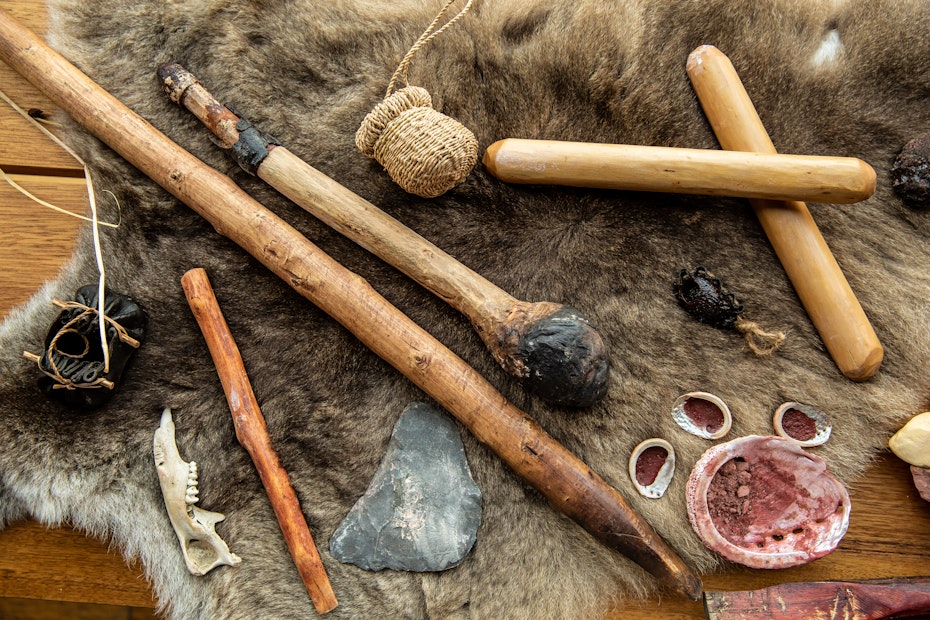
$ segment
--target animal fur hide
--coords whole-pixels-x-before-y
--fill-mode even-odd
[[[788,399],[815,404],[833,416],[834,437],[818,451],[841,480],[851,484],[902,419],[926,408],[930,385],[930,214],[904,206],[890,189],[889,166],[906,141],[930,129],[930,14],[922,0],[709,0],[702,2],[654,0],[480,0],[462,20],[415,56],[409,80],[432,93],[434,106],[475,131],[482,150],[498,138],[519,137],[719,149],[685,74],[686,56],[700,44],[714,44],[732,59],[780,153],[861,157],[877,170],[875,196],[857,205],[810,204],[810,209],[886,349],[879,375],[861,385],[845,379],[831,361],[746,200],[505,185],[478,167],[464,184],[436,200],[417,199],[395,186],[378,164],[357,152],[352,138],[363,117],[382,98],[392,71],[442,4],[437,0],[175,0],[53,0],[50,39],[55,47],[126,104],[206,162],[222,170],[460,355],[619,490],[695,568],[707,572],[721,563],[698,542],[686,519],[684,488],[689,469],[711,443],[685,434],[670,417],[671,404],[681,393],[703,389],[723,397],[735,414],[732,436],[771,433],[771,411]],[[328,552],[328,538],[370,481],[399,413],[425,395],[343,329],[189,210],[77,127],[68,136],[92,167],[97,187],[114,191],[122,207],[122,226],[102,231],[109,286],[134,297],[149,313],[149,332],[119,391],[106,407],[88,414],[65,409],[39,394],[36,369],[20,352],[39,349],[56,311],[48,302],[97,279],[88,229],[62,274],[5,321],[0,332],[0,524],[27,516],[111,535],[126,556],[140,558],[162,604],[172,618],[290,618],[314,615],[249,456],[236,442],[228,408],[204,342],[183,296],[178,278],[193,266],[206,268],[242,353],[274,443],[297,492],[341,603],[332,618],[595,618],[619,586],[629,596],[653,591],[652,577],[560,515],[463,428],[467,457],[484,495],[484,515],[475,547],[462,565],[442,573],[368,572],[336,562]],[[519,299],[560,301],[580,310],[594,321],[610,349],[612,375],[606,400],[584,411],[555,408],[529,396],[495,364],[466,319],[401,274],[334,232],[225,159],[195,119],[164,96],[154,73],[161,62],[179,62],[196,74],[210,90],[309,163],[373,202]],[[187,573],[164,508],[150,449],[164,406],[173,408],[180,453],[200,466],[201,506],[228,515],[217,529],[243,562],[196,579]],[[789,335],[779,353],[763,359],[749,352],[738,334],[699,324],[678,306],[670,285],[680,269],[705,265],[741,298],[748,318]],[[625,467],[632,447],[650,436],[667,437],[678,450],[679,471],[664,499],[646,501],[634,492]],[[116,219],[116,206],[103,205],[103,218]]]

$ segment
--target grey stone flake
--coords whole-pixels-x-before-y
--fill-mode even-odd
[[[411,571],[442,571],[461,563],[474,544],[481,517],[481,493],[472,479],[457,426],[443,410],[424,403],[413,403],[407,407],[396,424],[384,456],[366,492],[356,503],[330,539],[330,552],[341,562],[354,564],[367,570],[378,571],[386,568]]]

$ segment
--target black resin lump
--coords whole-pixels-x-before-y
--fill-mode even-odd
[[[691,274],[686,270],[682,270],[673,286],[673,291],[677,300],[682,307],[701,322],[720,328],[731,328],[739,317],[743,310],[743,306],[738,302],[733,294],[725,290],[719,278],[715,277],[700,265]]]
[[[609,373],[609,361],[602,338],[592,325],[573,308],[563,307],[550,315],[529,325],[518,344],[518,355],[530,372],[523,380],[526,388],[547,401],[570,407],[587,407],[602,399],[607,392]]]
[[[892,188],[900,196],[904,203],[913,208],[930,208],[930,133],[925,133],[912,140],[905,145],[897,157],[891,169]]]

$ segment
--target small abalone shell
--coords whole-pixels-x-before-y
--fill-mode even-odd
[[[773,424],[776,434],[798,445],[805,447],[812,447],[824,444],[830,437],[832,430],[828,417],[825,413],[809,405],[796,402],[788,402],[779,406],[775,411],[773,417]]]
[[[845,487],[828,471],[826,461],[779,437],[747,436],[714,446],[705,452],[692,471],[687,484],[687,504],[689,519],[696,533],[706,546],[731,561],[753,568],[783,568],[804,564],[830,553],[837,547],[848,527],[851,501]]]
[[[654,499],[662,497],[667,489],[674,475],[676,459],[674,449],[670,443],[660,438],[651,438],[640,443],[632,451],[628,466],[629,474],[637,491],[645,497]]]
[[[713,394],[705,392],[689,392],[679,397],[674,404],[672,411],[672,416],[681,428],[697,436],[708,439],[720,439],[728,433],[732,424],[732,417],[729,409],[723,400]]]

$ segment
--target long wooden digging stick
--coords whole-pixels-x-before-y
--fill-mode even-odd
[[[606,394],[609,372],[608,359],[602,337],[578,311],[553,302],[519,301],[394,218],[279,145],[273,143],[213,97],[191,73],[177,63],[159,65],[158,75],[171,99],[190,110],[216,135],[218,143],[246,170],[259,177],[320,220],[389,263],[467,316],[499,364],[510,374],[522,379],[526,387],[548,401],[569,406],[590,406]]]
[[[814,221],[804,202],[751,199],[751,204],[776,254],[780,260],[802,303],[834,361],[845,376],[854,381],[865,381],[876,373],[883,359],[883,349],[868,319]],[[694,89],[719,142],[724,149],[774,154],[776,150],[732,64],[726,56],[713,46],[705,45],[694,50],[688,58],[687,71]]]
[[[296,567],[317,611],[322,615],[335,608],[338,604],[329,579],[287,473],[282,466],[267,431],[265,421],[247,374],[241,355],[219,305],[205,270],[198,268],[186,272],[181,279],[183,290],[197,322],[203,334],[228,401],[237,438],[253,460],[281,529],[285,541]]]
[[[4,11],[0,10],[0,57],[82,125],[160,185],[209,221],[219,233],[233,240],[304,296],[352,332],[357,338],[444,407],[526,481],[537,489],[556,507],[607,546],[631,558],[677,593],[697,601],[703,588],[699,578],[640,515],[633,510],[619,492],[542,429],[534,420],[506,400],[487,380],[374,291],[366,281],[337,263],[301,234],[238,188],[231,179],[192,156],[113,97]]]
[[[508,183],[556,185],[638,191],[838,203],[853,203],[866,199],[875,192],[876,172],[866,163],[858,158],[770,154],[717,150],[508,138],[491,144],[483,156],[483,164],[491,174]]]

